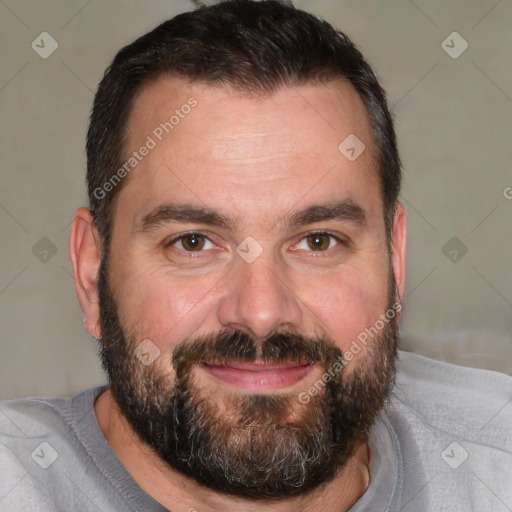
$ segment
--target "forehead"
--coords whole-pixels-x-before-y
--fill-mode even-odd
[[[126,159],[143,146],[151,147],[130,174],[121,195],[130,200],[133,210],[155,207],[160,202],[166,202],[182,198],[188,202],[201,202],[215,210],[229,205],[231,210],[259,211],[263,208],[288,209],[302,201],[301,207],[307,206],[307,202],[336,200],[341,196],[356,196],[370,208],[380,207],[380,189],[369,122],[363,103],[351,85],[343,82],[286,87],[265,96],[254,96],[228,88],[187,82],[179,78],[164,77],[148,86],[137,95],[127,126]],[[352,147],[360,141],[366,148],[356,160],[350,160],[339,147],[347,139]]]

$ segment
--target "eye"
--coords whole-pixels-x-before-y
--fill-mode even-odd
[[[214,245],[206,236],[199,233],[187,233],[176,238],[167,244],[169,246],[174,246],[178,249],[183,250],[189,252],[199,252],[204,250],[211,249],[215,247]]]
[[[303,238],[294,248],[294,250],[300,250],[313,251],[320,252],[325,251],[343,242],[337,237],[328,233],[322,232],[315,232],[317,233],[312,233]]]

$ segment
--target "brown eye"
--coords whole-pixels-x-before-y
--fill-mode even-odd
[[[179,240],[184,250],[189,251],[200,251],[205,247],[206,237],[198,234],[193,233],[186,235],[182,236]]]
[[[307,244],[310,249],[316,251],[322,251],[327,250],[330,246],[331,240],[331,236],[327,234],[312,234],[306,237]]]

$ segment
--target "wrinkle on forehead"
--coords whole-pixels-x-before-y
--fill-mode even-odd
[[[369,212],[380,211],[380,186],[371,150],[367,150],[354,162],[349,162],[338,150],[339,143],[350,134],[355,133],[369,149],[372,145],[371,132],[364,105],[355,90],[346,83],[321,84],[282,89],[264,98],[254,98],[232,94],[224,88],[208,87],[173,78],[164,78],[143,90],[135,102],[129,122],[129,145],[137,148],[156,127],[193,96],[198,103],[156,146],[129,177],[132,183],[122,191],[127,197],[133,209],[141,210],[168,201],[179,199],[205,204],[212,208],[228,207],[245,213],[245,221],[250,222],[249,217],[258,217],[287,212],[296,206],[336,200],[348,196],[356,198]]]
[[[359,137],[369,139],[370,133],[366,110],[358,94],[350,84],[340,81],[325,84],[308,84],[298,87],[284,87],[264,97],[241,95],[222,87],[191,83],[175,77],[164,77],[145,88],[136,98],[128,121],[127,132],[127,145],[136,147],[138,142],[144,140],[160,123],[164,122],[192,96],[199,103],[167,136],[175,140],[176,144],[194,145],[197,152],[209,152],[210,156],[227,157],[228,150],[223,146],[231,146],[235,158],[239,148],[248,157],[247,151],[254,149],[254,154],[264,148],[269,153],[283,151],[283,147],[292,147],[296,142],[323,145],[332,143],[335,149],[348,129],[352,132],[359,132]],[[274,139],[281,139],[279,146],[275,145]],[[295,148],[303,151],[302,143]],[[204,143],[213,143],[211,147]]]

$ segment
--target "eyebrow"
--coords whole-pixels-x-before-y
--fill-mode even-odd
[[[171,222],[198,223],[229,229],[233,229],[235,224],[233,220],[224,215],[205,206],[201,206],[186,204],[165,203],[157,207],[141,219],[136,230],[143,232],[147,232]],[[366,225],[366,215],[364,209],[350,198],[321,205],[314,205],[290,215],[285,215],[278,223],[288,227],[295,228],[309,224],[326,221],[339,221],[352,223],[359,226]]]
[[[304,210],[295,213],[285,220],[285,224],[294,227],[298,227],[309,224],[326,221],[339,221],[352,223],[359,226],[364,226],[366,223],[366,215],[364,209],[358,204],[350,198],[347,198],[342,200],[336,201],[322,205],[314,205]]]
[[[146,232],[160,226],[171,222],[194,223],[199,223],[231,229],[233,223],[229,218],[207,207],[186,204],[180,205],[170,203],[166,203],[159,206],[143,217],[139,224],[137,231]]]

